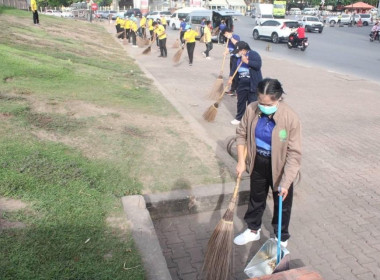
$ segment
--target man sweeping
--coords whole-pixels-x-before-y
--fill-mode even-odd
[[[191,25],[186,25],[185,30],[186,28],[186,32],[184,34],[184,40],[186,43],[189,60],[189,66],[192,66],[193,62],[193,57],[195,46],[196,39],[195,39],[199,34],[191,28]]]
[[[239,125],[242,118],[245,112],[247,105],[257,100],[257,87],[258,83],[262,80],[262,75],[261,71],[262,61],[260,55],[256,52],[250,49],[249,45],[245,41],[240,41],[236,43],[234,52],[238,57],[236,64],[232,70],[230,74],[230,78],[228,82],[231,86],[232,82],[232,76],[236,69],[238,65],[242,62],[241,66],[238,70],[238,77],[237,94],[238,98],[237,105],[237,113],[235,119],[230,122],[234,125]]]
[[[154,37],[158,38],[159,43],[160,53],[159,57],[167,57],[166,39],[167,39],[165,28],[161,25],[156,22],[153,22],[154,32]]]

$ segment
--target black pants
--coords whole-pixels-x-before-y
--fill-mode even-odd
[[[244,219],[247,224],[249,229],[253,230],[257,230],[261,228],[263,214],[266,207],[266,201],[270,185],[272,189],[274,206],[272,222],[274,233],[277,237],[278,223],[278,208],[279,198],[277,189],[273,190],[271,162],[271,158],[258,155],[255,158],[254,169],[250,178],[250,199],[247,211],[244,217]],[[288,229],[290,221],[291,212],[293,196],[293,185],[291,185],[288,191],[288,194],[286,198],[283,202],[282,214],[281,237],[281,241],[285,241],[289,239],[290,235]]]
[[[253,102],[257,100],[257,95],[255,92],[251,92],[250,87],[250,78],[246,77],[242,78],[238,78],[237,97],[238,101],[237,102],[237,112],[236,117],[235,119],[240,121],[244,114],[247,106],[252,102]]]
[[[149,30],[151,41],[153,41],[153,30]]]
[[[126,29],[126,39],[127,37],[129,44],[130,42],[130,37],[131,39],[130,34],[130,29]]]
[[[230,56],[230,73],[233,66],[237,65],[237,61],[238,59],[235,55],[231,55],[233,56]],[[230,90],[232,91],[236,91],[238,83],[238,78],[239,77],[235,76],[232,82]]]
[[[116,24],[118,25],[115,25],[116,31],[118,34],[120,31],[120,24]]]
[[[167,57],[166,39],[165,37],[164,39],[160,39],[159,41],[160,53],[161,51],[161,56],[166,57]]]
[[[209,56],[209,52],[213,49],[213,43],[211,42],[207,43],[206,44],[206,51],[205,52],[207,58]]]
[[[132,44],[135,45],[136,45],[136,31],[135,33],[132,29],[130,32],[130,36],[132,37]]]
[[[39,18],[38,11],[37,10],[33,12],[33,20],[34,24],[39,24]]]
[[[123,40],[125,33],[125,29],[123,28],[119,28],[119,32],[123,32],[119,34],[118,38],[122,38]]]
[[[146,36],[146,28],[144,27],[139,27],[141,28],[142,38],[144,38],[145,40]]]
[[[192,64],[193,62],[193,57],[195,46],[195,42],[191,42],[193,43],[189,43],[185,44],[187,45],[187,50],[189,59],[189,63]]]
[[[184,43],[184,39],[183,39],[185,31],[181,31],[180,34],[180,40],[182,44]]]

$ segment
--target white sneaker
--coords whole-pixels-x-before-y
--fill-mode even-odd
[[[257,230],[257,233],[252,232],[251,229],[246,229],[245,231],[236,237],[235,236],[234,243],[234,244],[239,245],[244,245],[250,242],[259,240],[260,238],[260,233],[261,229]]]
[[[202,52],[202,54],[205,58],[206,56],[205,52]]]
[[[211,60],[211,57],[206,57],[207,60]]]
[[[284,241],[281,241],[280,243],[282,247],[286,248],[288,244],[288,240]],[[275,237],[276,243],[278,241],[277,237]]]
[[[231,124],[234,125],[239,125],[240,123],[240,121],[235,119],[231,121]]]

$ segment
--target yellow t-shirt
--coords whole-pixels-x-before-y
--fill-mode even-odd
[[[196,41],[195,37],[199,35],[196,31],[195,31],[191,29],[187,30],[184,34],[184,40],[188,42],[188,43],[192,43]]]
[[[131,30],[135,32],[137,32],[138,29],[137,24],[136,22],[132,21],[131,24]]]
[[[162,17],[161,19],[161,23],[162,25],[166,25],[167,23],[167,21],[165,17]]]
[[[149,19],[148,22],[148,26],[149,30],[153,30],[154,28],[152,24],[153,24],[153,20],[151,19]]]
[[[124,28],[126,29],[130,29],[131,27],[131,21],[128,19],[126,19],[124,24]]]
[[[166,34],[165,29],[163,26],[158,24],[156,28],[155,27],[154,31],[157,35],[159,40],[160,39],[161,41],[161,39],[165,39],[166,38]]]
[[[207,43],[211,42],[211,32],[208,26],[207,25],[204,29],[204,39],[205,43]]]
[[[37,5],[36,0],[31,0],[30,6],[31,4],[31,9],[33,12],[37,11]]]
[[[140,20],[140,27],[145,28],[146,24],[146,18],[144,17],[143,16]]]

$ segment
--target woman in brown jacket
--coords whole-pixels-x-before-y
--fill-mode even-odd
[[[236,131],[237,136],[238,163],[236,169],[238,177],[246,170],[247,163],[250,176],[250,199],[244,219],[248,228],[234,239],[234,244],[241,245],[260,239],[262,218],[266,205],[266,200],[270,185],[273,193],[274,205],[272,224],[276,237],[278,226],[278,200],[274,197],[283,196],[282,225],[281,243],[285,248],[290,235],[288,229],[291,211],[293,195],[293,182],[299,173],[301,161],[301,129],[298,117],[290,107],[282,101],[283,90],[279,80],[267,78],[259,83],[257,89],[259,101],[249,104],[239,126]],[[247,148],[247,162],[244,156],[245,145]]]

